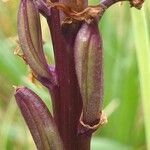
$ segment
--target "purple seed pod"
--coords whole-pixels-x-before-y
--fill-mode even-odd
[[[25,57],[26,62],[27,62],[33,71],[33,72],[37,78],[44,78],[51,82],[55,84],[56,82],[56,77],[54,73],[55,72],[51,72],[46,61],[43,50],[42,36],[41,29],[40,18],[38,10],[34,0],[22,0],[20,6],[18,16],[18,33],[21,47],[23,51],[23,53]]]
[[[76,73],[81,94],[83,103],[83,116],[82,121],[83,119],[84,123],[91,124],[91,125],[96,123],[100,120],[100,116],[102,109],[103,85],[102,87],[103,77],[103,73],[102,52],[102,39],[101,39],[99,31],[97,22],[93,22],[90,24],[84,23],[80,29],[76,37],[74,51],[75,49],[75,61]]]
[[[15,97],[18,105],[23,116],[29,128],[33,138],[38,150],[63,150],[62,142],[59,135],[58,131],[52,116],[48,109],[44,103],[34,92],[29,89],[25,87],[21,87],[16,89]]]

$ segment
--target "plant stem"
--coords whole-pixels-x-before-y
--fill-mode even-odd
[[[90,150],[91,138],[92,135],[88,134],[83,134],[85,135],[81,135],[78,139],[79,140],[78,143],[80,146],[78,149],[79,150]]]
[[[75,71],[74,56],[73,45],[76,34],[80,25],[81,24],[74,24],[68,27],[64,34],[62,32],[59,20],[59,15],[57,10],[52,10],[52,16],[46,19],[50,28],[54,50],[56,68],[56,72],[58,76],[59,87],[54,90],[53,92],[54,94],[53,98],[54,114],[55,119],[62,139],[66,150],[75,150],[86,147],[85,149],[87,150],[91,148],[86,149],[90,146],[90,138],[86,137],[85,135],[86,140],[83,136],[82,138],[83,143],[79,139],[78,134],[78,130],[79,120],[82,108],[82,101],[78,84]]]

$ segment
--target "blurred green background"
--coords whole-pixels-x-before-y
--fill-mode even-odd
[[[105,84],[104,99],[104,105],[105,111],[108,117],[108,123],[96,132],[92,141],[92,150],[150,150],[150,70],[150,1],[147,0],[144,5],[141,11],[134,9],[136,8],[129,9],[129,3],[125,2],[123,4],[119,3],[110,8],[105,14],[101,21],[100,26],[101,33],[104,41],[104,71],[105,75],[104,80]],[[30,87],[43,98],[49,107],[51,106],[48,92],[44,89],[38,83],[34,84],[31,81],[29,74],[30,73],[29,69],[25,64],[22,59],[15,55],[14,56],[14,51],[17,45],[17,13],[19,1],[7,0],[0,0],[0,150],[33,150],[35,147],[30,134],[18,109],[13,94],[14,92],[13,85],[24,85]],[[45,20],[41,17],[42,23],[43,37],[45,42],[44,46],[47,56],[51,63],[53,62],[53,53],[47,25]],[[95,4],[99,2],[91,0],[90,4]]]

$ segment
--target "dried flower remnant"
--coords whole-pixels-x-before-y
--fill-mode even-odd
[[[144,0],[131,0],[130,5],[131,3],[131,7],[134,7],[138,9],[141,9],[144,2]]]
[[[63,22],[68,23],[72,23],[72,21],[84,21],[88,23],[91,23],[92,22],[94,18],[98,17],[99,19],[102,16],[105,11],[106,7],[105,6],[101,4],[96,6],[89,6],[83,10],[79,12],[75,11],[74,9],[67,5],[62,3],[57,2],[53,3],[50,1],[47,2],[47,3],[49,7],[53,8],[53,7],[59,10],[60,10],[65,13],[67,17],[65,21]],[[71,21],[67,21],[70,20],[67,18],[70,18]]]

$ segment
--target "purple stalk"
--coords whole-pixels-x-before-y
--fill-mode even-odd
[[[74,37],[76,33],[75,33],[77,29],[72,32],[72,35],[70,35],[69,30],[65,37],[63,35],[61,30],[60,23],[54,20],[60,15],[56,15],[55,10],[53,10],[55,14],[54,17],[50,18],[47,19],[49,24],[52,36],[55,58],[56,67],[56,71],[58,76],[59,88],[56,92],[59,91],[59,99],[53,99],[54,103],[58,103],[54,105],[59,106],[59,110],[53,110],[58,112],[55,113],[60,117],[55,116],[58,118],[57,123],[59,131],[65,145],[65,148],[69,150],[69,149],[76,150],[74,149],[79,149],[78,141],[77,128],[79,123],[79,119],[81,112],[82,106],[82,102],[75,71],[74,56],[73,47]],[[55,22],[56,24],[53,23]]]

